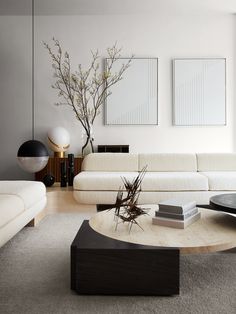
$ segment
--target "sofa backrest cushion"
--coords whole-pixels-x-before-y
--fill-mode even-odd
[[[120,153],[94,153],[86,156],[83,161],[82,166],[82,171],[110,171],[117,172],[122,171],[127,172],[138,171],[138,154]]]
[[[147,165],[147,171],[151,172],[155,172],[155,171],[159,172],[164,171],[174,172],[185,171],[185,172],[190,171],[197,171],[197,165],[196,156],[195,154],[161,153],[157,153],[153,154],[147,153],[149,154],[139,154],[139,169],[140,171],[143,167]]]
[[[46,188],[44,184],[42,182],[32,181],[15,180],[7,181],[1,180],[0,183],[0,194],[17,195],[24,202],[25,208],[26,209],[30,208],[30,207],[35,205],[35,203],[42,200],[46,195]]]
[[[236,171],[236,153],[200,153],[202,154],[197,154],[197,157],[198,171]]]

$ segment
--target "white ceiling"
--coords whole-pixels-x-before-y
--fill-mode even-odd
[[[236,0],[35,0],[35,13],[38,15],[85,15],[118,14],[154,14],[161,11],[169,13],[194,13],[198,14],[211,13],[236,13]],[[30,14],[31,10],[31,0],[0,0],[0,15],[15,15]]]
[[[103,14],[139,14],[146,13],[152,14],[159,11],[166,11],[171,13],[176,12],[189,12],[189,11],[198,13],[203,12],[215,12],[236,13],[236,0],[36,0],[36,10],[37,14],[59,14],[80,14],[84,15]]]

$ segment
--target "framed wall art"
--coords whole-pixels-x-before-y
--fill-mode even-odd
[[[158,125],[158,58],[133,58],[130,66],[125,73],[123,79],[114,86],[111,87],[111,94],[107,99],[105,106],[105,125]],[[119,69],[123,63],[124,63],[129,59],[123,58],[119,58],[114,65],[113,70]],[[105,60],[106,68],[110,60],[109,58]]]
[[[223,125],[226,125],[226,58],[206,58],[204,59],[173,59],[173,124],[179,126]]]

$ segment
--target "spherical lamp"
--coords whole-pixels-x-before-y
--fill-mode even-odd
[[[50,129],[48,133],[47,134],[48,144],[51,150],[54,151],[54,157],[60,157],[60,158],[64,157],[65,153],[65,151],[69,148],[70,144],[70,135],[68,131],[65,128],[61,127],[56,127],[51,129]]]
[[[33,173],[37,172],[43,169],[47,164],[49,157],[49,155],[47,149],[44,144],[39,141],[35,140],[31,140],[24,142],[20,147],[17,154],[19,164],[20,164],[21,168],[28,172]]]

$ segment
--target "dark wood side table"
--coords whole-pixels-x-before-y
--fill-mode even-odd
[[[54,176],[55,178],[55,182],[60,182],[60,166],[61,162],[66,161],[68,167],[68,158],[66,157],[61,158],[57,157],[49,157],[49,160],[47,166],[43,169],[35,174],[35,180],[38,181],[43,181],[44,176],[48,174],[50,174]],[[82,156],[79,156],[74,158],[74,174],[76,175],[81,171],[81,167],[83,158]]]

